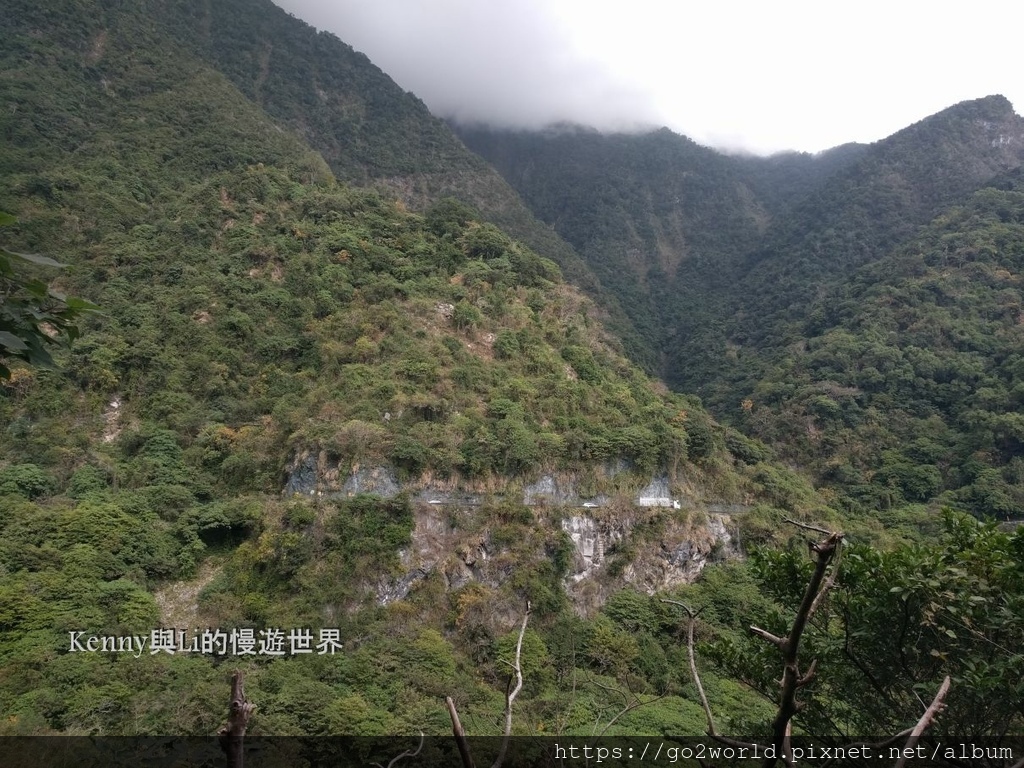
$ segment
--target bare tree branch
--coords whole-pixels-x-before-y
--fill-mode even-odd
[[[763,629],[753,625],[749,628],[750,632],[764,639],[777,647],[782,648],[785,644],[786,640],[770,633]]]
[[[829,530],[816,526],[799,522],[788,518],[783,518],[784,522],[788,523],[806,530],[824,534],[827,536],[831,536],[834,532]]]
[[[521,665],[521,654],[523,641],[531,610],[531,602],[527,601],[526,611],[523,617],[517,642],[513,668],[515,675],[515,684],[513,689],[506,694],[505,721],[504,734],[498,756],[491,768],[500,768],[505,758],[512,729],[512,711],[513,703],[523,687],[523,681]]]
[[[777,714],[772,724],[772,740],[776,752],[785,762],[789,763],[789,736],[792,718],[799,708],[796,695],[803,679],[799,672],[798,663],[799,642],[815,607],[820,604],[819,595],[832,584],[825,581],[825,575],[841,544],[843,534],[836,532],[828,532],[826,540],[811,545],[810,549],[816,559],[814,572],[804,592],[801,603],[787,637],[783,640],[757,627],[750,627],[751,632],[767,640],[778,647],[783,657],[784,668]],[[763,764],[766,768],[770,768],[776,763],[777,757],[766,757]],[[803,528],[816,529],[799,523],[793,523]]]
[[[718,734],[715,727],[712,711],[696,666],[694,643],[694,630],[696,619],[704,608],[694,611],[687,605],[679,601],[668,599],[662,599],[661,602],[675,605],[680,607],[688,614],[688,638],[687,642],[689,665],[692,678],[697,688],[708,723],[708,735],[720,742],[739,748],[756,748],[753,744],[732,739]]]
[[[716,730],[712,711],[696,666],[694,644],[694,631],[696,619],[703,608],[695,612],[687,605],[679,601],[664,599],[660,602],[673,604],[682,608],[688,614],[688,628],[687,641],[688,657],[691,676],[697,689],[707,720],[709,735],[716,735]]]
[[[504,712],[504,733],[498,756],[491,768],[500,768],[505,759],[512,730],[512,715],[513,703],[523,687],[523,679],[521,661],[522,647],[527,626],[531,611],[531,605],[527,600],[526,611],[523,617],[516,645],[514,660],[511,666],[515,675],[509,682],[506,694],[506,704]],[[453,726],[453,731],[463,764],[464,768],[475,768],[469,748],[468,743],[455,706],[454,700],[450,696],[446,698],[446,703]]]
[[[400,760],[407,757],[417,756],[422,749],[425,741],[425,735],[421,731],[419,744],[415,751],[409,750],[404,751],[395,757],[388,763],[387,768],[392,768]],[[385,768],[379,763],[372,763],[372,765],[377,766],[377,768]],[[448,701],[451,701],[449,697]]]
[[[944,701],[950,686],[950,678],[947,674],[932,702],[913,729],[900,758],[894,768],[903,768],[906,763],[908,754],[912,754],[923,733],[932,723],[945,706]]]
[[[633,692],[627,683],[628,694],[621,689],[606,685],[595,679],[590,678],[590,682],[596,686],[610,693],[617,694],[623,698],[624,705],[604,726],[601,731],[597,734],[597,721],[594,726],[594,733],[598,738],[603,737],[610,727],[622,716],[633,710],[664,698],[667,694],[663,693],[646,701],[641,700],[640,695]]]
[[[798,679],[797,684],[798,687],[804,687],[812,681],[816,675],[817,663],[817,659],[814,659],[806,673]]]

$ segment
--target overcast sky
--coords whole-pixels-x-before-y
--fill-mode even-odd
[[[519,128],[572,120],[606,130],[663,124],[706,145],[764,153],[788,149],[814,152],[851,141],[872,142],[959,101],[1000,93],[1010,98],[1019,114],[1024,108],[1024,3],[1019,0],[974,0],[966,4],[911,0],[628,0],[274,0],[278,5],[313,25],[332,32],[367,55],[405,89],[416,93],[437,115]]]

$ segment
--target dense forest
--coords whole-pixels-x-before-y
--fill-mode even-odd
[[[534,135],[448,127],[357,52],[263,2],[167,0],[137,3],[6,3],[0,137],[0,735],[214,735],[223,721],[231,670],[245,671],[254,735],[448,734],[450,696],[472,735],[501,735],[511,668],[522,673],[512,732],[523,735],[701,735],[714,712],[719,731],[766,739],[778,705],[779,654],[747,627],[781,638],[789,631],[814,568],[807,544],[841,529],[842,555],[829,564],[828,599],[802,629],[802,665],[818,660],[792,728],[827,745],[892,735],[913,726],[947,675],[946,713],[928,728],[931,742],[988,738],[1004,744],[1023,730],[1024,539],[993,521],[1020,518],[1024,492],[1020,318],[1024,220],[1020,156],[990,136],[1022,134],[1020,120],[999,97],[955,107],[872,147],[845,146],[816,157],[729,158],[667,131],[615,137],[567,126]],[[170,628],[191,640],[206,628],[224,632],[224,645],[193,651],[152,645]],[[88,652],[86,638],[140,636],[137,652]],[[305,630],[310,653],[275,652],[270,639]],[[250,638],[260,652],[227,653],[227,636]]]

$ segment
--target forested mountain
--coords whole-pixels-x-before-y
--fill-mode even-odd
[[[744,260],[759,249],[778,219],[835,173],[858,158],[866,148],[854,144],[816,157],[792,153],[765,158],[727,156],[664,129],[653,133],[607,135],[574,126],[562,126],[539,132],[495,130],[486,126],[453,126],[469,147],[494,164],[537,213],[577,249],[609,288],[615,291],[671,384],[696,387],[706,383],[699,375],[673,369],[680,343],[701,350],[705,342],[714,354],[701,354],[708,362],[720,354],[721,339],[714,336],[732,312],[734,286],[744,272]]]
[[[696,306],[690,317],[711,315],[723,288],[716,285],[723,261],[756,248],[769,215],[744,183],[736,161],[666,130],[644,135],[605,135],[589,130],[566,126],[542,132],[497,132],[482,128],[456,128],[467,145],[492,162],[540,215],[583,255],[602,281],[615,292],[663,370],[672,338],[683,329],[667,322],[667,306]],[[700,282],[683,283],[674,279],[685,261],[689,271],[700,275]]]
[[[678,615],[665,593],[704,610],[698,632],[703,681],[723,724],[745,735],[764,733],[777,666],[745,641],[752,622],[784,635],[809,568],[803,522],[845,530],[852,564],[833,581],[838,611],[823,611],[807,626],[807,643],[828,665],[797,728],[832,742],[916,723],[918,694],[956,675],[941,739],[1020,732],[1021,657],[992,652],[1022,642],[1022,538],[924,503],[935,497],[969,511],[1006,515],[1019,501],[1018,269],[1022,203],[1016,174],[988,178],[1015,165],[1005,142],[965,159],[963,152],[1015,127],[998,100],[963,108],[937,129],[913,128],[949,153],[948,173],[930,194],[908,194],[868,237],[870,255],[855,243],[808,295],[799,357],[788,338],[754,353],[736,309],[772,262],[808,260],[814,236],[849,239],[814,201],[840,200],[869,211],[878,174],[886,191],[922,184],[928,160],[878,145],[764,159],[722,156],[668,132],[609,137],[573,128],[515,137],[464,134],[477,149],[492,141],[497,164],[530,203],[364,57],[261,0],[64,1],[4,2],[0,52],[0,208],[4,249],[47,254],[67,264],[29,274],[101,307],[51,370],[8,361],[0,398],[0,735],[214,734],[222,722],[230,668],[242,667],[257,713],[251,733],[293,735],[450,733],[443,697],[453,695],[474,735],[497,735],[516,644],[522,642],[524,686],[515,710],[517,734],[697,734],[706,728]],[[730,377],[702,381],[717,404],[748,395],[734,429],[637,366],[679,371],[681,341],[728,339],[731,359],[757,361]],[[161,628],[182,630],[188,648],[207,627],[208,647],[170,649]],[[99,637],[147,640],[120,652],[86,647]],[[303,638],[337,640],[329,652],[296,653]],[[766,318],[784,309],[782,292],[764,295]],[[901,621],[906,642],[880,642]],[[0,302],[18,290],[0,276]]]
[[[246,96],[262,107],[277,124],[291,128],[322,156],[340,180],[385,188],[417,210],[448,195],[462,200],[535,250],[558,263],[568,279],[599,299],[600,312],[637,359],[643,359],[642,346],[613,293],[606,292],[583,261],[555,232],[541,224],[494,169],[471,152],[414,95],[403,91],[365,56],[330,34],[321,33],[293,18],[267,0],[222,0],[214,3],[162,2],[146,8],[146,16],[160,24],[162,31],[227,78]]]
[[[906,502],[926,502],[939,494],[980,516],[1019,517],[1024,506],[1020,420],[1021,395],[1022,303],[1019,285],[1024,264],[1024,186],[1019,169],[940,215],[906,243],[856,271],[842,284],[827,290],[807,306],[801,341],[779,354],[765,370],[743,415],[748,427],[804,465],[815,467],[824,483],[852,496],[850,503],[884,509]]]
[[[958,205],[978,206],[971,194],[989,185],[1013,186],[1004,174],[1024,164],[1024,123],[1005,98],[996,96],[956,105],[871,146],[849,145],[815,156],[792,154],[761,158],[722,155],[665,131],[639,136],[607,136],[576,130],[529,134],[476,127],[457,127],[467,144],[496,165],[540,216],[570,241],[615,291],[662,361],[664,378],[677,389],[698,392],[720,417],[752,427],[752,408],[774,428],[757,430],[783,452],[807,466],[822,457],[803,442],[819,430],[792,411],[792,367],[827,324],[866,346],[878,342],[868,306],[851,299],[852,284],[900,297],[888,300],[914,312],[926,297],[906,294],[905,255],[923,247],[915,238],[955,220],[957,237],[990,241],[994,233],[974,231],[980,220],[964,216]],[[888,442],[865,449],[872,458],[859,465],[867,476],[838,472],[840,491],[874,506],[897,482],[881,469]],[[988,310],[974,310],[975,300],[987,306],[1007,301],[1004,288],[991,284],[956,298],[955,332],[978,339],[994,333]],[[971,482],[955,468],[967,458],[962,452],[926,461],[932,481],[926,489],[899,497],[922,502]],[[993,370],[1014,354],[1016,340],[1000,332],[973,353],[980,366]],[[947,439],[962,445],[988,443],[951,412],[961,407],[948,397],[927,412],[957,424]],[[1014,203],[993,193],[1001,202],[1004,228],[992,253],[1011,260],[1021,234],[1012,228]],[[980,381],[948,371],[919,377],[906,394],[920,400],[936,376],[956,379],[966,398]],[[983,464],[1019,489],[1019,481],[1005,465],[1016,452],[992,454],[987,446],[974,451]],[[874,397],[870,411],[889,426],[903,423],[903,405]],[[847,386],[823,372],[808,378],[820,392]],[[913,342],[904,334],[897,343],[942,352],[930,339]],[[932,234],[925,258],[943,260]],[[994,419],[1012,407],[1003,402],[987,415]],[[1020,509],[1018,501],[1002,504],[1001,515]],[[824,429],[825,438],[843,442],[842,432]],[[978,515],[994,512],[990,504],[971,507]],[[853,357],[849,364],[873,369],[871,362]],[[1009,268],[1012,280],[1018,268],[991,262],[991,268]],[[898,439],[911,439],[909,424]],[[864,482],[877,487],[865,496]],[[829,349],[823,339],[815,349]]]

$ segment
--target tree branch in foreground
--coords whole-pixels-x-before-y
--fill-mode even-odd
[[[512,665],[514,677],[509,680],[504,713],[505,727],[500,749],[492,768],[500,768],[505,759],[512,730],[512,713],[513,703],[523,687],[523,680],[521,662],[522,645],[531,611],[531,604],[527,601],[526,611],[522,620],[516,646],[514,661]],[[466,738],[452,697],[446,697],[446,703],[453,726],[453,731],[463,764],[464,768],[475,768]]]
[[[913,729],[907,741],[901,757],[894,768],[903,768],[906,762],[908,754],[912,754],[922,734],[932,723],[945,706],[944,701],[950,686],[950,678],[947,674],[932,702]]]
[[[790,752],[793,715],[801,708],[796,696],[799,689],[811,682],[817,671],[817,660],[813,660],[805,673],[800,673],[798,663],[799,643],[807,624],[824,601],[836,580],[841,557],[842,533],[824,531],[814,526],[794,523],[802,528],[827,533],[827,538],[809,547],[815,558],[815,569],[805,590],[791,628],[786,637],[781,638],[755,626],[750,626],[750,631],[779,649],[783,656],[784,668],[778,712],[772,724],[773,756],[764,758],[763,767],[770,768],[780,759],[787,765],[794,765]],[[913,754],[921,736],[944,708],[944,701],[950,686],[950,679],[947,675],[935,697],[915,726],[877,744],[860,743],[846,746],[843,750],[857,746],[871,746],[877,749],[896,743],[904,737],[908,737],[902,756],[894,768],[905,768],[906,755]],[[686,603],[662,598],[661,602],[677,605],[685,611],[689,619],[687,644],[690,672],[698,691],[708,724],[707,734],[720,742],[739,747],[753,746],[721,736],[716,731],[713,715],[696,667],[694,647],[694,625],[700,611],[693,611]],[[1024,768],[1023,759],[1012,768]]]
[[[815,557],[815,569],[805,591],[791,628],[785,639],[778,638],[762,629],[752,626],[750,631],[777,646],[783,657],[784,669],[778,711],[772,725],[772,741],[776,754],[789,763],[791,722],[800,705],[796,699],[798,689],[807,684],[813,676],[816,665],[812,664],[807,674],[801,675],[798,664],[799,644],[806,626],[834,583],[835,573],[826,581],[826,572],[838,553],[843,537],[843,533],[831,532],[825,540],[809,546]],[[775,765],[777,757],[766,757],[763,764],[767,768]],[[799,527],[814,530],[818,528],[796,523]]]
[[[463,764],[464,768],[475,768],[466,738],[464,730],[459,718],[453,699],[450,696],[446,698],[446,703],[453,726],[453,733]]]
[[[406,750],[396,756],[388,763],[387,768],[392,768],[399,761],[407,757],[417,756],[424,746],[425,736],[421,731],[419,746],[414,750]],[[377,768],[385,768],[379,763],[373,763],[372,765],[377,766]],[[450,702],[450,698],[446,700]]]

